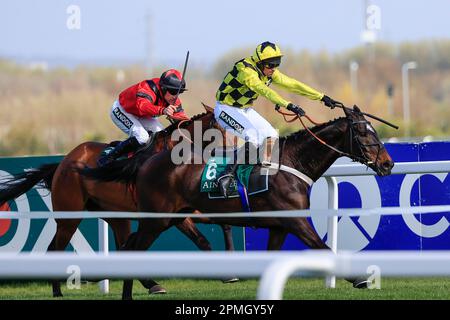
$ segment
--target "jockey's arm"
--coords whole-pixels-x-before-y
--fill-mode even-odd
[[[181,101],[177,100],[178,105],[171,105],[166,108],[164,112],[164,114],[165,114],[169,117],[176,120],[188,120],[190,119],[185,112],[181,104]],[[170,109],[173,111],[168,113],[167,112],[168,110],[166,109]]]
[[[275,70],[272,76],[273,83],[276,85],[289,91],[306,97],[312,100],[320,100],[323,98],[324,94],[301,82],[294,79],[283,74],[279,70]]]
[[[255,92],[262,96],[266,98],[276,105],[283,106],[281,107],[286,107],[290,102],[284,99],[276,92],[267,86],[264,82],[259,79],[258,74],[254,71],[247,68],[242,72],[242,80],[245,85]]]
[[[155,116],[159,116],[163,114],[163,112],[164,108],[160,106],[154,104],[154,102],[156,98],[154,94],[154,93],[149,91],[144,88],[139,88],[137,94],[136,107],[140,116],[146,116],[144,117]]]

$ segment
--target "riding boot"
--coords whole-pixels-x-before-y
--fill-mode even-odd
[[[226,170],[217,180],[221,194],[227,199],[230,195],[230,191],[229,189],[231,185],[235,180],[235,174],[239,164],[246,164],[245,155],[248,154],[250,159],[249,149],[250,147],[250,142],[246,142],[242,147],[237,150],[235,158],[235,163]]]
[[[231,185],[235,180],[235,174],[239,163],[235,163],[233,166],[229,167],[227,171],[221,176],[217,180],[221,194],[226,198],[228,198],[230,194],[229,193],[229,189]]]
[[[135,137],[131,137],[116,145],[113,150],[106,155],[100,158],[97,162],[97,163],[99,167],[104,166],[112,162],[117,159],[121,156],[130,152],[132,152],[136,150],[140,147],[140,143],[138,141]]]

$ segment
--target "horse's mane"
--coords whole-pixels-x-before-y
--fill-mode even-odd
[[[106,182],[111,182],[113,181],[125,183],[129,186],[134,184],[136,180],[138,170],[145,161],[154,154],[153,147],[158,139],[170,136],[174,130],[178,129],[178,121],[170,125],[163,130],[156,133],[153,139],[153,142],[137,152],[131,159],[116,160],[104,166],[96,168],[90,168],[86,166],[82,169],[76,168],[75,170],[85,177],[91,179]],[[212,113],[209,112],[203,112],[205,113],[198,114],[194,116],[189,120],[181,124],[181,128],[186,127],[194,121],[202,118]]]

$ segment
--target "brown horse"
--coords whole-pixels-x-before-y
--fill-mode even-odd
[[[280,164],[296,169],[315,181],[330,167],[337,158],[345,155],[372,168],[379,176],[389,175],[394,163],[379,139],[374,129],[356,106],[352,109],[344,109],[346,116],[315,127],[311,129],[312,134],[304,129],[287,137],[280,138]],[[136,185],[138,205],[138,210],[142,212],[191,212],[196,208],[203,213],[220,212],[242,212],[240,199],[228,199],[210,200],[206,194],[199,192],[200,178],[205,165],[180,164],[176,166],[171,159],[171,152],[165,151],[156,155],[141,166],[137,175]],[[250,206],[253,211],[297,210],[309,208],[308,184],[291,173],[279,170],[269,177],[270,190],[250,197]],[[268,250],[279,250],[289,232],[293,234],[312,249],[329,249],[305,218],[297,218],[210,218],[211,223],[224,223],[233,225],[269,228]],[[140,219],[137,232],[132,234],[124,246],[124,250],[146,250],[158,237],[163,232],[175,224],[178,219],[168,218],[159,219]],[[125,280],[123,290],[123,299],[132,299],[132,280]],[[365,287],[368,280],[352,279],[353,287]],[[328,146],[321,143],[319,139],[327,142]],[[168,195],[165,190],[172,190]]]
[[[134,180],[133,174],[134,168],[157,152],[172,149],[176,142],[170,139],[170,134],[177,128],[178,124],[173,124],[164,130],[156,134],[153,144],[135,155],[133,161],[119,160],[101,168],[102,172],[108,174],[108,181],[98,182],[86,178],[78,173],[74,168],[96,167],[96,162],[100,153],[106,148],[107,144],[92,142],[87,142],[78,146],[65,156],[61,163],[47,164],[35,169],[17,175],[11,180],[3,182],[0,195],[0,204],[16,198],[38,184],[50,190],[52,194],[53,211],[136,211],[137,207],[133,185],[130,181]],[[59,251],[65,249],[82,219],[56,219],[57,230],[48,250],[53,251]],[[180,219],[176,225],[179,230],[187,236],[202,250],[212,250],[209,242],[197,228],[191,219]],[[130,219],[104,219],[111,227],[114,233],[116,248],[121,248],[131,233]],[[194,117],[190,121],[180,124],[180,127],[192,133],[194,122],[200,123],[203,131],[211,125],[213,117],[212,113],[208,112]],[[226,250],[234,250],[230,226],[223,225],[222,228],[224,233]],[[165,290],[153,280],[141,280],[150,293],[164,292]],[[53,296],[62,296],[60,281],[52,281],[53,291]],[[130,172],[126,181],[117,181],[115,174],[119,168],[121,172]],[[201,222],[207,222],[204,218]]]

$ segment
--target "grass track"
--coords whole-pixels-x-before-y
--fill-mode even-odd
[[[325,299],[364,300],[374,300],[383,299],[392,300],[415,299],[434,300],[441,299],[450,300],[450,278],[382,278],[380,290],[363,290],[353,289],[350,283],[343,280],[337,280],[336,289],[324,289],[324,279],[297,279],[289,279],[285,289],[284,299],[314,300]],[[166,300],[255,300],[259,280],[253,279],[241,280],[240,282],[229,284],[224,284],[217,280],[160,279],[159,282],[166,287],[168,293],[164,295],[149,295],[145,289],[135,280],[134,285],[134,299],[139,300]],[[0,283],[0,299],[23,300],[42,300],[53,299],[51,295],[51,285],[44,282],[31,282],[29,283]],[[106,295],[101,294],[96,283],[82,283],[81,289],[70,290],[62,285],[64,297],[57,300],[98,300],[103,299],[116,300],[121,298],[122,281],[110,281],[110,293]]]

